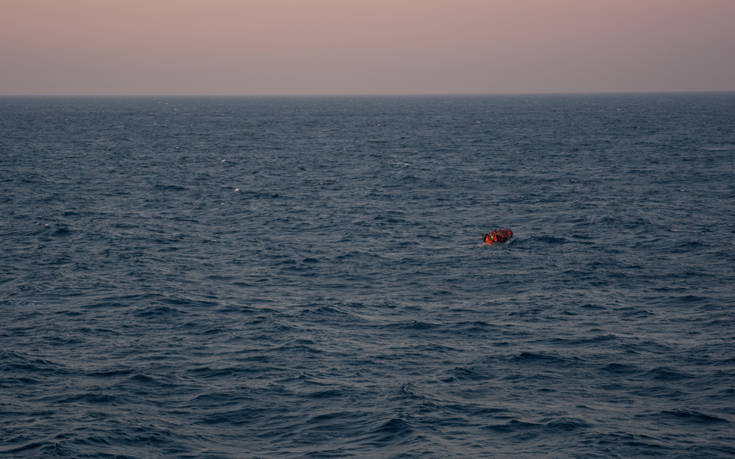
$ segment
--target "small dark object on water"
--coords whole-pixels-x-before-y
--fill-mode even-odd
[[[506,228],[499,228],[487,233],[483,236],[483,240],[486,244],[501,243],[507,242],[513,235],[513,233],[510,229]]]

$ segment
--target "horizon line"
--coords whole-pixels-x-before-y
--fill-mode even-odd
[[[649,91],[641,90],[619,91],[590,91],[570,92],[566,91],[550,92],[510,92],[504,93],[500,92],[494,93],[467,92],[427,93],[285,93],[234,93],[230,94],[206,93],[64,93],[42,93],[6,94],[0,93],[0,97],[89,97],[130,97],[134,98],[153,97],[210,97],[214,98],[221,97],[225,98],[288,97],[301,97],[305,98],[314,97],[476,97],[499,96],[550,96],[559,95],[568,96],[591,95],[643,95],[648,94],[652,95],[659,94],[716,94],[735,93],[735,89],[716,89],[714,90],[653,90]]]

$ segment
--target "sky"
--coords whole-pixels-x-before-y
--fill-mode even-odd
[[[141,95],[398,94],[476,94],[689,91],[735,91],[735,0],[0,0],[0,95],[82,94]]]

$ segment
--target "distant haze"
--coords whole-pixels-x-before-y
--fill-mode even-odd
[[[735,0],[208,0],[0,0],[0,94],[380,94],[668,91],[735,90]]]

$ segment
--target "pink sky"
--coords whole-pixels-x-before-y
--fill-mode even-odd
[[[735,90],[735,0],[197,0],[0,0],[0,94],[376,94],[581,92]]]

